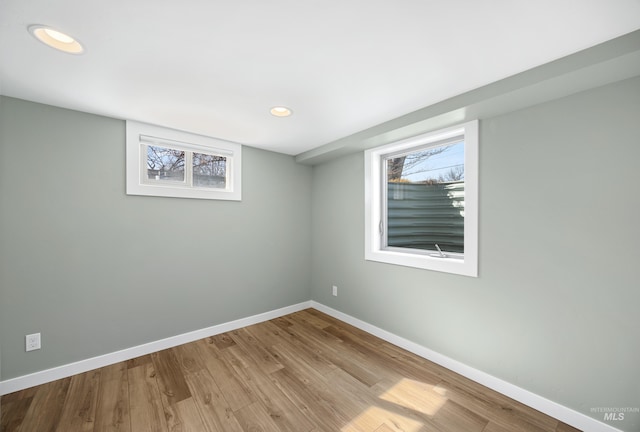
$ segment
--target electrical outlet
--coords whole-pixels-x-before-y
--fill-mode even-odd
[[[334,285],[332,287],[332,294],[333,296],[337,296],[338,294],[338,287]]]
[[[34,333],[36,334],[26,335],[26,352],[41,349],[41,334],[39,333]]]

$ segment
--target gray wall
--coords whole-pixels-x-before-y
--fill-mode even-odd
[[[296,164],[292,157],[245,147],[243,151],[243,202],[125,196],[125,122],[118,120],[2,97],[2,128],[0,135],[0,336],[2,359],[1,380],[18,376],[305,301],[310,299],[310,210],[311,168]],[[24,335],[42,331],[42,351],[24,352]]]
[[[480,154],[479,279],[364,261],[364,162],[362,152],[313,167],[312,295],[313,299],[602,421],[603,414],[590,414],[591,407],[640,407],[640,312],[639,250],[640,246],[640,168],[640,77],[493,118],[481,119]],[[614,427],[640,432],[640,414],[627,414],[625,422],[611,422]],[[339,285],[339,297],[331,296],[331,284]]]
[[[640,183],[640,77],[481,122],[480,247],[480,275],[478,279],[364,261],[363,154],[354,154],[312,168],[294,164],[293,158],[244,147],[243,199],[241,203],[128,196],[124,194],[124,122],[117,120],[2,97],[0,143],[0,317],[1,376],[3,380],[299,302],[312,298],[526,389],[589,415],[592,407],[638,407],[640,375],[638,261],[640,196],[635,189]],[[43,350],[24,353],[24,334],[42,331]],[[640,431],[639,415],[633,414],[614,426],[627,431]],[[339,297],[331,297],[331,284],[339,285]]]

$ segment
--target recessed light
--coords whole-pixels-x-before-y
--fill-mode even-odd
[[[74,38],[64,33],[47,26],[39,25],[32,25],[28,27],[29,32],[41,42],[51,47],[64,52],[72,54],[81,54],[84,50],[83,46]]]
[[[287,117],[291,115],[292,115],[292,110],[286,107],[282,106],[275,106],[277,107],[272,107],[270,111],[271,114],[277,117]]]

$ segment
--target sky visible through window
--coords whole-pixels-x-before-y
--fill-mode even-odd
[[[419,183],[426,180],[455,179],[450,178],[452,174],[462,176],[459,180],[464,180],[464,141],[444,147],[442,152],[427,157],[410,167],[407,166],[408,162],[405,162],[405,167],[402,178],[411,182]],[[426,151],[432,151],[435,148],[431,148]]]

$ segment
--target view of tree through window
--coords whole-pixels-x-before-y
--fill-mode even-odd
[[[227,157],[222,156],[193,152],[186,152],[183,150],[161,147],[159,146],[147,145],[147,179],[152,180],[180,182],[185,182],[185,165],[190,158],[191,163],[194,187],[225,188],[226,184]]]
[[[401,182],[414,183],[459,181],[464,179],[464,142],[458,142],[458,143],[420,150],[400,156],[387,158],[387,177],[390,182]]]
[[[181,150],[166,148],[157,146],[147,145],[147,171],[148,179],[153,180],[159,180],[178,181],[183,182],[185,177],[185,152]]]
[[[205,187],[226,188],[226,173],[227,161],[226,157],[199,153],[193,153],[193,185],[197,187]]]
[[[464,141],[414,151],[398,156],[386,157],[387,197],[387,246],[435,251],[437,244],[443,251],[464,253]]]

